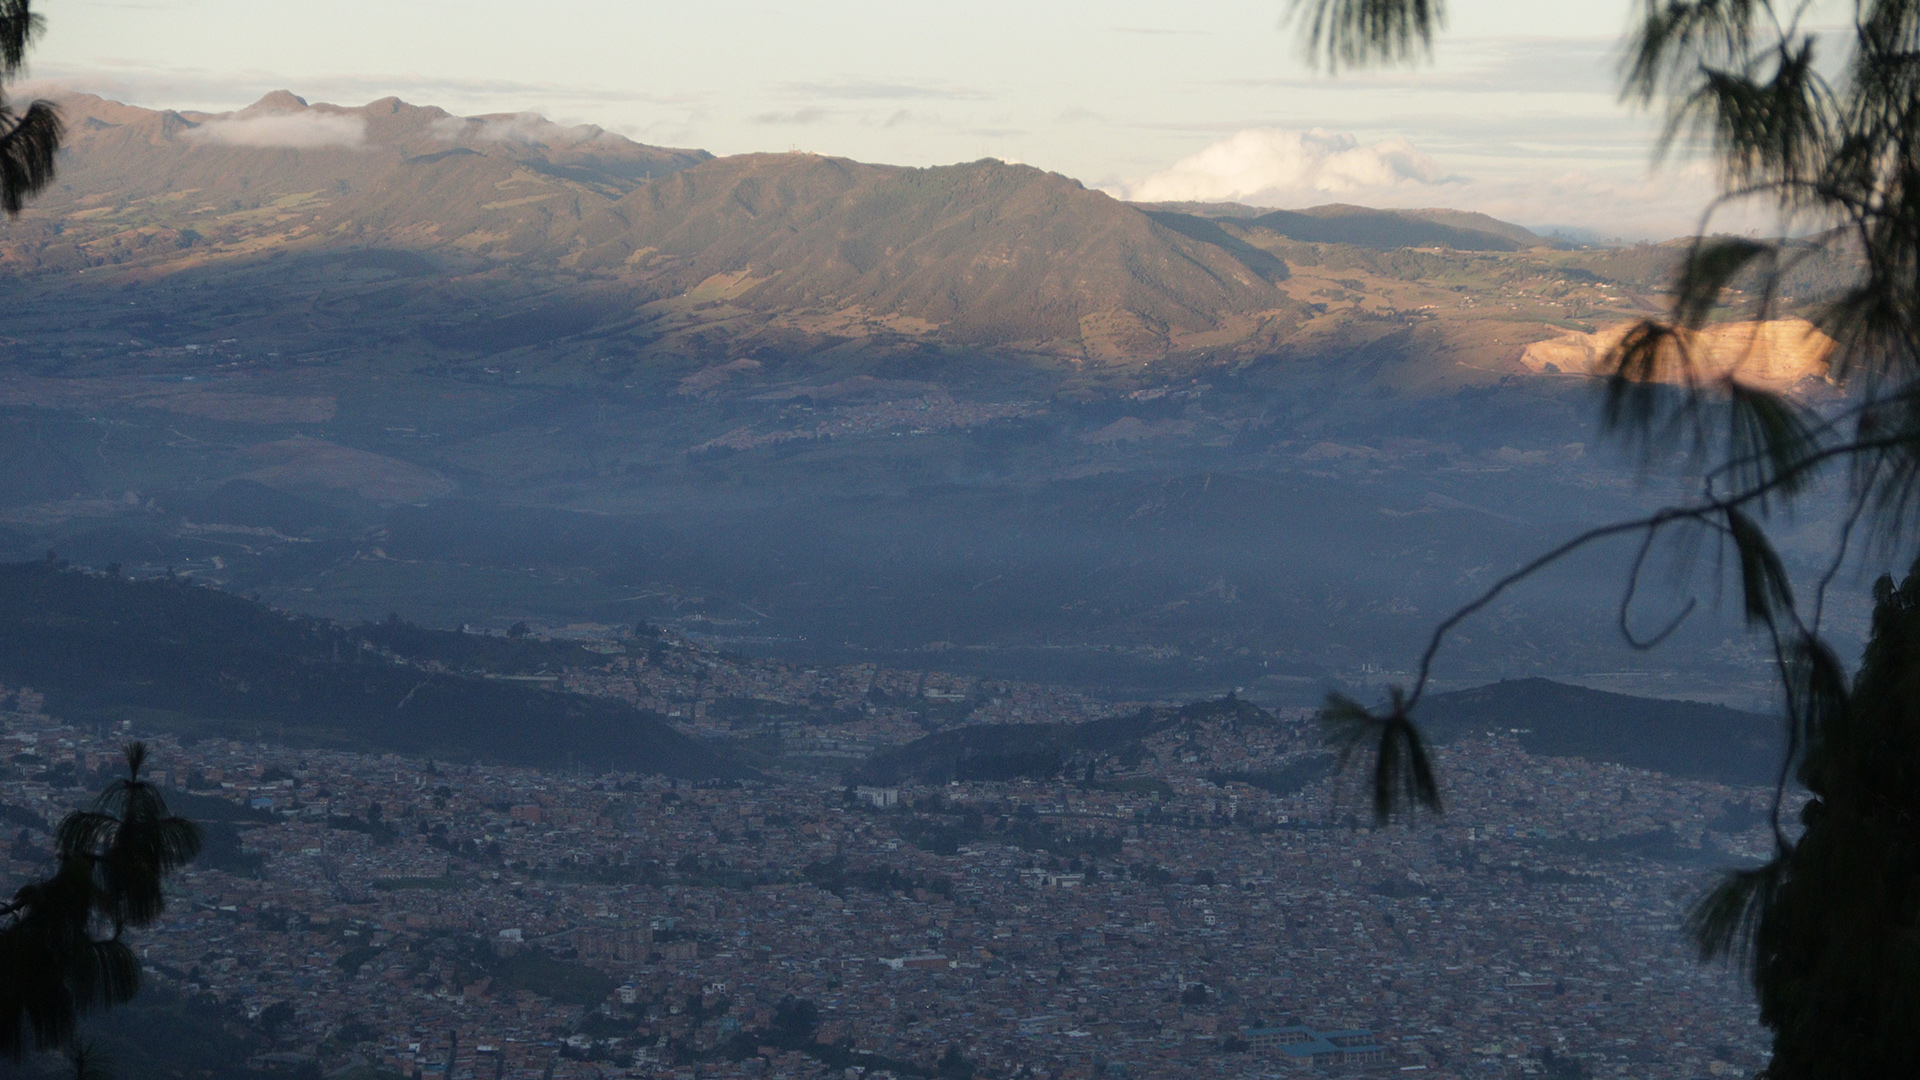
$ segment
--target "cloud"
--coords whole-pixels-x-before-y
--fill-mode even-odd
[[[1304,132],[1275,129],[1247,129],[1215,143],[1134,184],[1122,186],[1124,197],[1136,201],[1242,201],[1340,195],[1458,182],[1402,136],[1362,145],[1352,135],[1331,133],[1318,129]]]
[[[821,98],[835,100],[910,100],[931,99],[954,100],[981,100],[989,96],[978,91],[961,87],[948,87],[868,81],[840,80],[836,81],[794,82],[782,84],[779,89],[786,94],[806,98]]]
[[[108,59],[85,65],[45,62],[36,65],[33,85],[93,93],[145,107],[215,111],[241,107],[257,99],[263,92],[284,85],[299,86],[311,100],[368,101],[395,94],[410,102],[481,111],[491,108],[523,107],[529,101],[562,101],[593,105],[641,103],[668,106],[695,106],[705,98],[697,94],[661,94],[572,83],[481,78],[431,77],[405,72],[355,74],[316,72],[301,74],[256,69],[232,70],[157,66],[143,60]]]
[[[1401,136],[1363,144],[1351,135],[1253,128],[1240,131],[1143,179],[1102,183],[1099,188],[1119,198],[1140,202],[1231,201],[1257,206],[1296,208],[1339,202],[1378,207],[1439,207],[1480,212],[1538,229],[1576,228],[1608,238],[1663,240],[1692,233],[1718,190],[1716,169],[1710,160],[1678,161],[1650,171],[1642,154],[1590,156],[1577,166],[1530,167],[1530,155],[1477,153],[1474,176],[1452,173]],[[1783,227],[1768,204],[1729,204],[1709,224],[1710,231],[1776,233]]]
[[[305,112],[275,112],[210,120],[187,132],[186,137],[199,142],[261,148],[313,149],[322,148],[357,148],[365,144],[366,125],[364,117],[315,111]]]
[[[449,142],[457,142],[465,139],[555,148],[571,147],[598,141],[620,141],[618,137],[595,125],[564,125],[530,112],[470,117],[446,117],[434,122],[431,129],[436,137]]]
[[[1385,89],[1430,94],[1435,92],[1514,95],[1573,94],[1599,95],[1611,102],[1619,90],[1616,62],[1617,39],[1611,38],[1482,37],[1448,39],[1442,46],[1445,63],[1442,67],[1421,66],[1413,69],[1379,68],[1340,72],[1337,76],[1307,73],[1281,76],[1220,78],[1217,85],[1242,88],[1366,93]]]
[[[1448,205],[1478,211],[1545,232],[1570,227],[1608,238],[1664,240],[1693,233],[1701,224],[1700,214],[1718,192],[1717,173],[1711,162],[1694,162],[1650,172],[1629,167],[1612,173],[1584,170],[1532,170],[1505,177],[1477,179],[1448,190]],[[1784,227],[1795,232],[1792,222],[1783,222],[1764,200],[1726,203],[1707,224],[1709,232],[1776,234]]]
[[[827,119],[830,115],[827,110],[817,107],[808,107],[789,112],[767,112],[753,115],[748,118],[751,123],[769,125],[806,125],[820,122]]]

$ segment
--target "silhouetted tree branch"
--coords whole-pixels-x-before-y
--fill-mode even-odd
[[[123,938],[126,930],[151,924],[164,910],[164,878],[188,863],[201,849],[201,834],[195,823],[170,814],[157,787],[139,777],[147,756],[145,745],[135,742],[124,748],[128,776],[109,785],[89,810],[71,812],[56,828],[58,863],[51,878],[22,887],[0,915],[0,1056],[18,1062],[29,1049],[86,1054],[74,1041],[80,1015],[129,1001],[139,987],[139,962]]]
[[[0,207],[10,216],[18,216],[28,198],[42,190],[54,178],[56,158],[64,133],[57,109],[48,101],[34,101],[23,111],[16,109],[0,90]],[[13,80],[24,66],[28,49],[43,30],[44,20],[30,8],[30,0],[0,0],[0,82]]]
[[[1773,799],[1774,858],[1765,866],[1730,874],[1695,907],[1688,925],[1703,956],[1736,958],[1748,967],[1775,1040],[1771,1078],[1920,1074],[1920,1029],[1911,1024],[1920,994],[1920,949],[1911,914],[1920,907],[1920,561],[1902,584],[1883,577],[1875,589],[1874,636],[1854,680],[1820,634],[1827,588],[1855,552],[1912,556],[1920,519],[1920,0],[1855,0],[1849,27],[1821,32],[1801,24],[1811,5],[1760,0],[1641,0],[1620,68],[1623,101],[1666,111],[1658,154],[1682,144],[1707,148],[1721,167],[1722,194],[1707,207],[1676,277],[1669,316],[1634,326],[1611,358],[1602,413],[1605,428],[1650,466],[1681,461],[1699,474],[1699,499],[1586,531],[1504,576],[1433,629],[1410,693],[1396,689],[1378,711],[1331,698],[1324,717],[1347,757],[1364,738],[1373,753],[1376,818],[1419,803],[1438,810],[1438,791],[1413,771],[1421,741],[1414,715],[1446,636],[1509,589],[1565,556],[1609,537],[1640,536],[1618,611],[1619,630],[1633,648],[1657,646],[1693,608],[1692,600],[1654,636],[1638,637],[1628,620],[1654,541],[1672,528],[1712,537],[1737,581],[1746,621],[1770,646],[1782,693],[1788,739]],[[1852,276],[1805,310],[1837,346],[1827,358],[1830,376],[1849,390],[1850,404],[1823,417],[1701,363],[1694,335],[1732,313],[1756,323],[1745,351],[1758,348],[1759,326],[1781,314],[1786,276],[1815,258],[1829,261]],[[1436,0],[1293,0],[1292,13],[1309,55],[1330,67],[1414,61],[1428,53],[1445,14]],[[1807,618],[1766,528],[1771,514],[1828,485],[1828,466],[1844,466],[1845,508]],[[1727,206],[1766,203],[1798,240],[1713,236],[1712,222]],[[1787,785],[1796,777],[1813,793],[1795,840],[1780,820]]]

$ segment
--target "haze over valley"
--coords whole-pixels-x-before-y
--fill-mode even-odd
[[[1452,628],[1426,682],[1418,668],[1435,626],[1547,549],[1599,524],[1699,496],[1702,469],[1749,444],[1643,442],[1603,424],[1607,377],[1639,326],[1670,316],[1690,241],[1602,242],[1593,227],[1536,230],[1447,201],[1503,206],[1402,139],[1288,132],[1224,119],[1206,148],[1133,178],[1078,177],[986,155],[939,166],[878,163],[801,150],[714,153],[530,112],[463,114],[432,94],[327,104],[296,84],[240,109],[50,91],[65,126],[53,180],[0,228],[0,959],[48,902],[50,874],[88,900],[67,925],[104,956],[128,942],[140,989],[81,1019],[127,1075],[262,1080],[1170,1080],[1202,1075],[1695,1080],[1751,1072],[1767,1060],[1767,1032],[1739,972],[1698,965],[1679,928],[1709,873],[1754,867],[1822,813],[1781,764],[1806,744],[1778,720],[1782,662],[1756,627],[1802,598],[1845,665],[1869,631],[1868,558],[1832,560],[1842,508],[1819,492],[1771,517],[1773,489],[1639,546],[1641,533],[1593,545],[1505,590]],[[1712,298],[1772,301],[1760,322],[1732,313],[1656,339],[1638,395],[1613,400],[1649,408],[1709,386],[1696,414],[1758,444],[1861,400],[1828,370],[1839,346],[1814,321],[1850,285],[1854,250],[1783,239],[1782,274],[1717,278]],[[101,788],[119,846],[143,821],[136,797],[198,822],[152,871],[151,909],[115,906],[126,877],[63,814]],[[810,83],[780,93],[885,101],[925,92],[886,127],[948,124],[931,105],[988,100],[958,84]],[[754,124],[878,125],[850,111],[770,112]],[[43,1076],[0,1042],[0,1080]],[[1780,468],[1778,457],[1741,457],[1725,477]],[[1792,654],[1814,691],[1825,653]],[[70,1071],[86,1072],[83,1044],[61,1037]],[[1750,557],[1759,519],[1778,560]]]
[[[644,618],[753,652],[836,661],[937,655],[947,667],[1060,681],[1124,694],[1247,691],[1298,704],[1404,667],[1431,621],[1544,543],[1667,492],[1658,473],[1638,478],[1599,442],[1590,368],[1608,333],[1661,308],[1673,247],[1576,248],[1479,215],[1329,206],[1296,214],[1224,205],[1131,205],[1040,170],[992,161],[916,170],[789,153],[715,158],[522,115],[464,118],[390,99],[355,108],[315,106],[282,91],[232,115],[155,112],[76,94],[61,101],[73,133],[58,182],[0,238],[0,258],[22,298],[7,327],[4,442],[12,459],[0,520],[9,553],[180,571],[299,611],[457,626],[628,624]],[[1531,673],[1761,704],[1767,679],[1731,625],[1695,618],[1672,649],[1641,659],[1615,645],[1604,556],[1526,589],[1451,649],[1441,676],[1459,685]],[[1819,398],[1819,337],[1785,322],[1761,380]]]

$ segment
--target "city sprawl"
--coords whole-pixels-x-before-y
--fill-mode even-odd
[[[541,771],[230,741],[153,738],[158,779],[188,813],[230,807],[205,856],[177,879],[168,916],[136,943],[152,983],[223,1003],[275,1037],[256,1065],[374,1066],[424,1078],[805,1075],[828,1071],[1049,1076],[1267,1075],[1296,1068],[1425,1076],[1510,1076],[1579,1062],[1596,1076],[1688,1077],[1752,1069],[1762,1058],[1752,1004],[1737,974],[1696,963],[1677,926],[1710,869],[1762,851],[1767,793],[1568,758],[1534,758],[1498,730],[1438,751],[1449,803],[1442,819],[1372,830],[1348,781],[1321,779],[1284,795],[1231,780],[1319,754],[1316,723],[1301,714],[1258,725],[1202,717],[1150,738],[1140,759],[1077,762],[1059,779],[869,787],[801,771],[701,784],[592,769]],[[1096,706],[1070,693],[921,672],[802,668],[736,659],[674,639],[608,674],[568,673],[575,687],[643,697],[710,739],[770,737],[751,722],[719,727],[708,717],[749,694],[768,706],[842,698],[838,736],[779,720],[798,754],[842,754],[919,737],[944,702],[977,701],[968,719],[1083,720]],[[29,688],[8,691],[3,781],[14,884],[44,869],[48,824],[83,801],[130,733],[68,726]]]

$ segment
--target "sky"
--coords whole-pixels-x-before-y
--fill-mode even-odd
[[[316,5],[239,0],[37,0],[48,24],[27,77],[144,106],[218,111],[239,108],[278,88],[318,102],[355,105],[390,95],[460,113],[536,112],[565,123],[592,123],[651,144],[702,148],[717,154],[798,149],[888,164],[933,165],[995,157],[1061,173],[1123,198],[1303,207],[1333,202],[1477,210],[1536,228],[1560,227],[1631,240],[1692,233],[1714,188],[1710,169],[1683,157],[1654,168],[1657,120],[1618,103],[1613,54],[1630,12],[1630,0],[1455,0],[1430,65],[1327,75],[1308,63],[1284,18],[1288,0],[968,0],[818,0],[806,5],[770,0],[515,0],[336,0]]]

